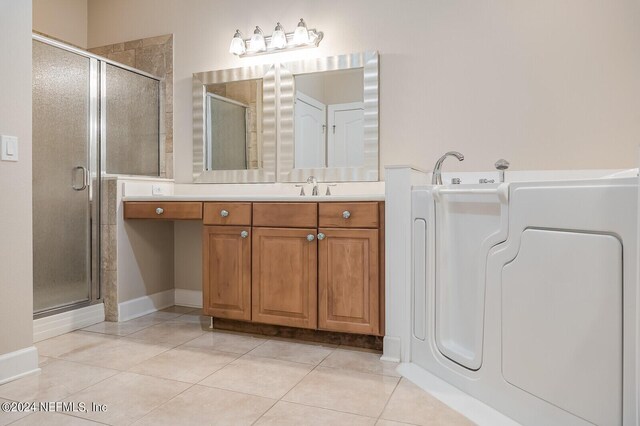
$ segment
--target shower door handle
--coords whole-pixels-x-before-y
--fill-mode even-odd
[[[85,190],[88,186],[88,172],[85,166],[77,166],[73,168],[72,177],[72,186],[73,190],[77,191],[81,191]],[[75,185],[75,181],[76,173],[77,169],[82,171],[82,185],[78,187],[78,186]]]

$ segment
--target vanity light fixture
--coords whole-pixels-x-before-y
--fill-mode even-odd
[[[248,51],[254,53],[261,52],[266,50],[266,45],[262,30],[257,25],[250,40],[249,45]]]
[[[237,29],[233,37],[229,48],[229,52],[236,55],[242,55],[246,53],[246,49],[245,42],[242,37],[242,35],[238,29]]]
[[[229,52],[240,57],[251,56],[270,53],[276,53],[282,51],[304,48],[317,47],[323,38],[323,33],[313,29],[308,29],[305,21],[301,18],[294,32],[286,33],[282,25],[278,22],[271,36],[265,36],[259,26],[256,27],[251,38],[243,40],[240,31],[236,30],[230,46]]]
[[[269,46],[270,48],[279,49],[286,47],[287,41],[286,35],[284,30],[279,21],[272,34]]]
[[[309,43],[310,39],[308,30],[306,24],[302,18],[301,18],[294,32],[293,42],[297,45],[301,45]]]

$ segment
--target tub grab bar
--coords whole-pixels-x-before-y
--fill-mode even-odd
[[[452,195],[461,194],[495,194],[499,199],[502,203],[507,203],[508,199],[508,185],[501,185],[496,188],[454,188],[447,188],[433,187],[432,193],[435,200],[440,200],[440,194],[454,194]]]

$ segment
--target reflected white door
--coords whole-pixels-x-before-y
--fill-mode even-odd
[[[328,154],[328,167],[359,167],[364,165],[364,114],[362,102],[329,105],[328,109],[329,115]]]
[[[326,118],[326,106],[317,100],[300,92],[296,92],[295,113],[295,168],[306,168],[325,167],[325,140]]]

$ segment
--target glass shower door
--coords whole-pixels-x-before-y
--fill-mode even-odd
[[[95,155],[91,148],[96,130],[92,124],[92,118],[97,112],[97,85],[92,78],[92,73],[96,73],[98,64],[96,60],[35,40],[33,44],[33,216],[34,292],[34,313],[42,315],[91,302],[93,296],[92,263],[92,252],[98,252],[92,244],[92,218],[95,214],[94,186],[97,181]]]

